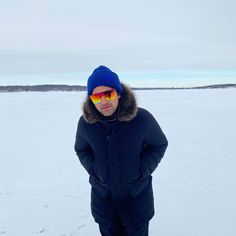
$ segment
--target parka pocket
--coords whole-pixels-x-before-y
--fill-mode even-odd
[[[106,184],[99,181],[97,177],[92,175],[89,176],[89,181],[91,185],[95,190],[101,197],[107,197],[109,193],[109,191]]]
[[[140,170],[142,174],[143,177],[146,177],[152,174],[150,172],[146,165],[142,162],[140,162]]]
[[[143,192],[148,185],[152,182],[152,176],[150,175],[148,176],[143,176],[133,181],[128,183],[129,187],[128,185],[128,192],[129,196],[134,197],[136,197]]]

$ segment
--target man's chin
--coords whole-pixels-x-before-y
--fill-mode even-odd
[[[100,111],[102,115],[107,116],[111,116],[114,112],[110,110],[105,111],[107,110],[104,110]]]
[[[102,112],[102,115],[106,116],[110,116],[114,113],[108,112]]]

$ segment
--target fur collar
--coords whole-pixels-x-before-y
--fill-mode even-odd
[[[123,93],[120,99],[119,100],[119,104],[117,108],[118,109],[117,114],[117,119],[120,121],[125,121],[127,122],[133,119],[136,115],[138,110],[135,96],[134,94],[128,86],[123,83],[121,83],[121,85],[123,89]],[[96,108],[88,96],[87,96],[83,104],[83,116],[86,122],[92,124],[99,121],[103,119],[104,117]]]

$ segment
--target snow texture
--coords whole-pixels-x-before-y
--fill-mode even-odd
[[[23,93],[0,93],[0,230],[0,235],[7,236],[23,235],[28,236],[78,236],[99,235],[98,226],[94,221],[90,213],[90,187],[87,174],[80,164],[73,148],[77,123],[78,119],[81,114],[81,105],[85,96],[85,92],[69,92]],[[220,236],[224,235],[231,236],[236,236],[235,218],[236,206],[236,174],[235,170],[236,158],[236,108],[235,104],[236,96],[236,89],[207,89],[205,90],[172,90],[134,91],[137,97],[138,105],[147,109],[155,116],[168,139],[169,145],[164,158],[153,175],[153,182],[156,214],[150,222],[150,236]]]

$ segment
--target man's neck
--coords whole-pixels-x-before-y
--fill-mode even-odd
[[[119,106],[118,106],[114,113],[112,115],[108,116],[103,116],[103,120],[114,121],[117,119],[119,108]]]

